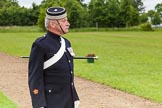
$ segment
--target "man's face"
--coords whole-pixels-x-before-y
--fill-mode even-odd
[[[68,33],[69,32],[69,28],[70,24],[67,17],[64,18],[59,20],[58,21],[64,32],[64,33]],[[62,33],[61,27],[60,29],[59,25],[58,24],[58,26]]]
[[[69,27],[70,25],[66,16],[65,18],[57,20],[50,20],[50,25],[48,29],[50,31],[58,35],[60,35],[65,34],[69,32]],[[61,27],[60,28],[60,26],[61,26]],[[61,28],[62,28],[62,29],[61,30]]]

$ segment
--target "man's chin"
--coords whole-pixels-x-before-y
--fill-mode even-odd
[[[65,33],[68,33],[69,31],[70,30],[66,30]]]

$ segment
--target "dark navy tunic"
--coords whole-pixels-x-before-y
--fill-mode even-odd
[[[64,54],[61,59],[51,66],[44,70],[43,69],[43,65],[46,60],[50,59],[53,55],[57,53],[61,46],[60,40],[61,40],[60,36],[54,34],[50,32],[46,32],[48,33],[44,36],[39,38],[33,43],[30,55],[29,64],[29,86],[32,102],[33,108],[39,108],[43,106],[46,106],[46,108],[74,108],[74,101],[79,100],[74,84],[73,55],[72,57],[69,50],[68,50],[71,46],[70,42],[66,39],[64,38],[66,46],[66,49]]]

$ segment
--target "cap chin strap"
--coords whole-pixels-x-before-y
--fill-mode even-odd
[[[64,30],[63,29],[58,20],[56,20],[60,27],[63,33],[65,34]]]

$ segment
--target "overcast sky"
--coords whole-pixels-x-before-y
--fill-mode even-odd
[[[143,1],[145,8],[146,11],[153,9],[155,9],[153,8],[157,5],[155,4],[162,3],[162,0],[143,0]],[[31,5],[34,1],[36,4],[40,4],[42,0],[18,0],[20,5],[23,6],[27,7],[31,7]],[[85,2],[89,2],[91,0],[85,0]]]

